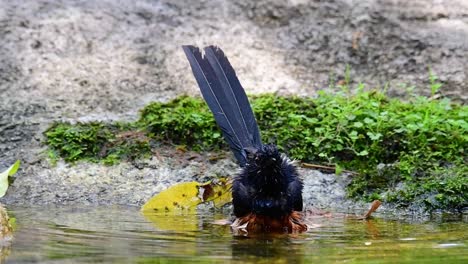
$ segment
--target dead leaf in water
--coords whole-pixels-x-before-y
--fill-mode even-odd
[[[215,182],[211,181],[204,183],[194,182],[186,182],[174,185],[154,196],[147,202],[143,206],[141,210],[144,212],[160,212],[183,211],[189,211],[191,210],[201,203],[208,202],[213,202],[216,207],[219,207],[231,201],[231,189],[232,183],[225,179],[220,179]]]
[[[380,206],[382,203],[378,200],[374,200],[371,204],[370,208],[369,209],[365,214],[361,216],[351,215],[340,213],[332,213],[328,211],[323,211],[319,209],[313,208],[308,209],[306,212],[306,221],[310,221],[314,219],[328,218],[335,217],[345,217],[349,219],[356,220],[361,220],[368,219],[371,217],[372,213],[376,211]]]
[[[380,206],[382,203],[378,200],[374,200],[371,204],[371,205],[368,211],[363,215],[356,218],[356,219],[361,220],[368,219],[370,218],[372,213],[376,211]]]
[[[165,190],[154,196],[146,203],[142,206],[142,211],[154,211],[159,212],[172,211],[176,209],[184,210],[185,209],[189,210],[197,205],[202,202],[199,196],[198,197],[199,192],[198,188],[200,184],[197,182],[185,182],[173,186]]]
[[[372,216],[370,215],[377,210],[379,208],[382,203],[378,200],[374,200],[372,203],[370,208],[367,213],[363,215],[364,220],[365,219],[367,219]]]
[[[232,181],[225,178],[220,178],[216,183],[211,181],[204,184],[200,187],[204,188],[203,198],[204,202],[213,202],[214,206],[219,208],[228,203],[231,202],[232,198],[231,187],[232,189]]]

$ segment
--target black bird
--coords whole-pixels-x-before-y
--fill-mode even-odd
[[[289,158],[279,152],[275,145],[262,143],[257,123],[245,92],[238,79],[234,70],[221,49],[215,46],[204,47],[204,54],[195,46],[188,45],[183,47],[201,92],[222,132],[225,139],[241,167],[241,172],[234,178],[232,191],[234,214],[237,218],[234,223],[233,227],[241,227],[253,232],[298,232],[305,231],[307,227],[301,220],[301,212],[303,208],[302,193],[303,185],[296,168]]]

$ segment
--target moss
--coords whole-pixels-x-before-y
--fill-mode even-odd
[[[225,145],[221,134],[215,123],[213,116],[204,102],[199,98],[193,98],[186,96],[181,96],[167,103],[152,103],[141,110],[141,116],[138,122],[139,126],[148,130],[152,138],[161,141],[169,142],[178,145],[183,145],[188,146],[193,150],[201,151],[202,150],[216,150]]]
[[[467,180],[468,170],[466,166],[461,165],[460,167],[454,168],[443,168],[431,169],[423,178],[419,177],[414,177],[414,179],[403,181],[400,188],[394,189],[389,191],[386,197],[387,201],[396,203],[405,206],[415,203],[420,205],[428,209],[443,209],[462,210],[468,206],[468,184]]]
[[[414,96],[405,101],[390,98],[378,91],[365,92],[360,85],[353,95],[346,88],[338,93],[320,92],[317,98],[285,97],[269,94],[251,97],[252,106],[257,118],[264,142],[274,142],[292,158],[315,163],[336,164],[341,168],[359,172],[348,188],[348,195],[366,200],[378,198],[405,206],[417,200],[429,209],[461,209],[467,206],[467,158],[466,151],[468,135],[468,107],[452,103],[447,99],[437,100],[418,96]],[[104,160],[108,163],[114,163],[123,158],[131,159],[149,154],[152,141],[175,144],[197,151],[218,150],[226,147],[211,113],[202,99],[183,96],[167,103],[153,103],[141,110],[141,118],[136,123],[119,125],[96,123],[72,125],[58,122],[46,131],[47,142],[52,152],[68,161],[83,159],[93,161]]]
[[[102,161],[106,164],[114,164],[122,159],[133,159],[150,154],[150,149],[149,140],[144,133],[138,131],[129,124],[106,124],[98,122],[70,124],[71,123],[58,123],[53,124],[44,132],[46,139],[45,143],[49,146],[49,156],[53,162],[60,157],[69,162],[74,162],[80,160],[85,160],[95,162]]]

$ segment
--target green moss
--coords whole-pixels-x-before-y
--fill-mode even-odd
[[[181,96],[167,103],[152,103],[141,110],[141,117],[138,123],[140,127],[145,128],[149,131],[152,138],[161,141],[169,142],[178,145],[185,145],[196,151],[207,150],[216,150],[225,144],[215,123],[213,116],[203,100],[199,98],[193,98],[186,96]]]
[[[340,93],[330,93],[320,92],[317,98],[283,97],[271,94],[251,97],[251,102],[262,134],[263,142],[274,142],[292,158],[315,163],[336,164],[341,168],[359,172],[348,188],[349,196],[368,200],[378,198],[405,206],[420,200],[428,209],[460,209],[467,206],[467,158],[466,151],[468,135],[468,107],[452,103],[447,99],[438,100],[415,96],[405,101],[390,98],[378,91],[365,92],[360,85],[353,95],[346,88]],[[217,150],[226,147],[211,113],[202,99],[183,96],[167,103],[153,103],[142,109],[140,118],[136,123],[119,125],[96,123],[71,125],[60,123],[55,124],[46,131],[47,143],[54,154],[68,161],[83,159],[95,161],[103,160],[107,163],[114,163],[124,158],[132,159],[150,153],[150,142],[158,142],[182,145],[195,151]],[[125,133],[135,134],[130,138],[121,137]]]
[[[79,123],[75,124],[65,123],[55,123],[44,132],[46,139],[46,143],[49,147],[48,156],[54,162],[60,157],[69,162],[74,162],[80,160],[85,160],[95,162],[102,160],[105,164],[114,164],[122,159],[133,159],[150,154],[150,149],[149,140],[144,133],[139,132],[133,128],[128,124],[105,124],[98,122],[92,122],[90,123]]]
[[[50,157],[56,157],[61,156],[67,161],[75,161],[81,159],[95,159],[104,146],[113,136],[109,128],[103,124],[94,122],[95,123],[83,124],[79,123],[75,125],[72,125],[68,123],[55,123],[45,132],[46,142],[54,154]]]
[[[424,177],[418,177],[417,175],[411,179],[401,182],[401,186],[396,189],[390,189],[386,197],[387,201],[396,203],[405,206],[415,203],[429,209],[450,209],[461,210],[468,205],[468,185],[467,180],[468,170],[466,166],[460,165],[460,167],[454,168],[446,168],[442,167],[429,170]]]

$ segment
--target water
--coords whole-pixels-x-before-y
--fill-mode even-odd
[[[357,220],[336,214],[332,217],[319,217],[312,219],[313,227],[306,234],[242,237],[233,236],[228,226],[217,225],[213,222],[229,216],[210,212],[199,215],[154,215],[148,218],[143,217],[137,208],[115,207],[97,207],[83,208],[53,207],[13,208],[9,207],[9,214],[16,219],[16,229],[12,245],[4,245],[1,251],[2,257],[9,263],[185,263],[189,262],[206,263],[445,263],[468,263],[468,223],[466,215],[449,218],[440,217],[431,221],[411,223],[407,220],[392,220],[384,216],[379,216],[367,221]]]

